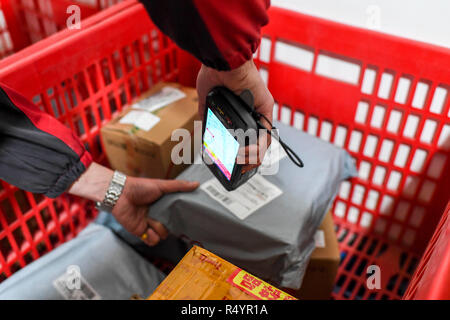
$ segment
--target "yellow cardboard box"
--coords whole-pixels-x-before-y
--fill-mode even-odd
[[[296,300],[294,297],[278,289],[206,250],[195,245],[177,265],[173,270],[148,299],[149,300]]]

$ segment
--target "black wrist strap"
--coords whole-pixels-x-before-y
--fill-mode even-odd
[[[303,161],[300,158],[287,144],[282,141],[278,133],[275,135],[273,134],[273,130],[277,130],[265,115],[255,111],[251,112],[255,118],[256,119],[259,126],[267,130],[268,133],[279,142],[282,147],[292,162],[299,167],[304,167]],[[270,130],[265,127],[260,121],[260,118],[263,118],[270,124],[271,128]]]

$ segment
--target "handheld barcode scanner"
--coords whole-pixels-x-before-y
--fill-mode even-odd
[[[245,172],[242,170],[247,164],[239,164],[236,159],[239,149],[248,146],[250,142],[248,139],[240,139],[233,133],[253,131],[258,139],[259,129],[266,129],[268,133],[273,135],[272,129],[275,129],[267,118],[254,110],[253,101],[253,96],[249,90],[244,90],[239,97],[225,87],[220,86],[212,89],[206,97],[206,106],[203,124],[202,146],[203,160],[210,170],[221,183],[226,190],[230,191],[234,190],[246,182],[257,172],[257,167]],[[303,167],[303,163],[299,157],[286,145],[281,140],[278,136],[274,136],[285,150],[291,160],[299,167]],[[266,128],[260,121],[262,117],[271,125],[270,129]]]

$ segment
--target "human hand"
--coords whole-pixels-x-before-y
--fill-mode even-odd
[[[195,190],[199,186],[199,182],[192,182],[177,180],[165,180],[128,177],[121,195],[113,209],[112,212],[116,219],[126,230],[142,239],[141,237],[145,232],[147,236],[143,241],[147,244],[152,246],[157,244],[161,239],[165,239],[168,234],[167,229],[159,222],[147,217],[148,213],[149,205],[154,202],[166,193],[179,192],[187,192]],[[112,170],[93,162],[89,167],[69,189],[69,193],[75,195],[94,201],[103,201],[105,195],[113,175]]]
[[[199,114],[201,119],[203,119],[205,108],[206,97],[210,90],[217,86],[225,86],[239,96],[243,90],[248,89],[253,93],[255,110],[262,114],[272,122],[274,101],[272,96],[262,79],[253,61],[249,60],[239,67],[230,71],[218,71],[203,65],[198,73],[197,82],[197,88],[199,99]],[[264,134],[259,137],[258,145],[265,149],[259,150],[257,146],[250,146],[244,150],[240,150],[238,157],[238,161],[246,161],[244,162],[253,164],[245,167],[246,172],[252,168],[260,165],[266,150],[270,143],[270,136]],[[269,124],[263,119],[260,121],[270,130]],[[249,154],[261,155],[254,159],[250,159]],[[268,143],[262,143],[263,139],[267,139]]]
[[[199,186],[199,182],[193,182],[178,180],[166,180],[128,177],[122,194],[113,209],[112,213],[118,222],[127,230],[131,233],[139,237],[146,243],[151,246],[156,245],[161,239],[165,239],[168,234],[167,229],[159,222],[148,217],[149,205],[157,200],[164,194],[178,192],[189,192],[194,190]],[[145,232],[147,236],[141,237]]]

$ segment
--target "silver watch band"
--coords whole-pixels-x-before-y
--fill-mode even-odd
[[[119,171],[115,171],[104,198],[102,202],[97,202],[96,205],[97,209],[104,211],[111,212],[122,193],[126,180],[127,176]]]

